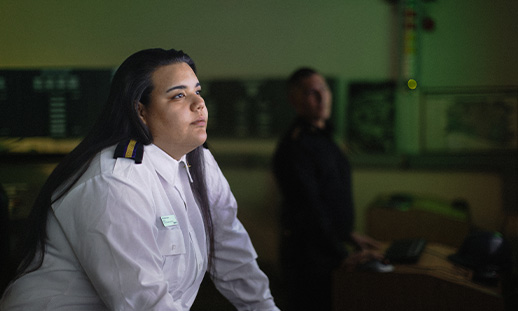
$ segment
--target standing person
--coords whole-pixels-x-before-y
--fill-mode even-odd
[[[280,141],[275,152],[273,160],[273,172],[282,194],[281,217],[280,265],[287,292],[287,300],[289,310],[331,310],[332,298],[332,272],[342,264],[352,265],[373,258],[381,258],[380,254],[370,251],[378,248],[378,242],[353,232],[354,220],[354,209],[351,188],[350,163],[332,138],[332,127],[329,121],[331,113],[332,95],[324,77],[311,68],[301,68],[293,73],[288,82],[288,99],[296,113],[296,120]],[[346,243],[351,243],[360,251],[348,256]]]
[[[107,104],[94,128],[85,138],[57,167],[49,177],[33,207],[31,233],[18,275],[5,292],[0,305],[0,310],[189,310],[194,301],[205,272],[209,271],[216,286],[238,310],[277,310],[269,289],[269,281],[256,262],[256,254],[246,231],[236,217],[237,205],[226,180],[210,152],[202,146],[206,140],[208,115],[193,60],[181,51],[150,49],[135,53],[123,62],[114,76]]]

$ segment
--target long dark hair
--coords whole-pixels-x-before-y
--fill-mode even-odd
[[[21,251],[21,262],[16,273],[17,277],[41,267],[45,253],[45,243],[47,236],[47,217],[53,203],[66,194],[86,170],[94,156],[103,149],[128,139],[133,139],[145,145],[152,143],[153,139],[148,128],[141,120],[138,115],[137,106],[139,102],[145,105],[149,104],[149,97],[153,88],[152,79],[152,73],[160,67],[174,63],[187,63],[196,74],[196,68],[192,59],[182,51],[157,49],[148,49],[137,52],[126,59],[117,70],[112,80],[109,96],[106,104],[99,118],[89,133],[58,165],[53,171],[43,186],[33,206],[29,219],[30,225],[25,244]],[[204,220],[208,243],[208,266],[210,272],[213,266],[214,250],[214,244],[213,225],[208,200],[204,174],[203,147],[200,146],[187,154],[187,160],[191,167],[191,174],[194,181],[191,186]],[[66,181],[66,187],[63,186]]]

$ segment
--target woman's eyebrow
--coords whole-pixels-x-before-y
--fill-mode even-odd
[[[178,86],[174,86],[166,90],[166,94],[167,93],[174,90],[179,89],[184,89],[188,88],[184,85],[180,85]]]
[[[166,90],[166,94],[167,93],[174,90],[179,89],[185,89],[188,87],[184,85],[177,85],[179,86],[174,86]],[[195,88],[200,86],[202,85],[198,82],[195,86]]]

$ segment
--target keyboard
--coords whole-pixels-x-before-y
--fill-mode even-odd
[[[426,239],[422,238],[412,238],[410,239],[401,239],[393,241],[385,253],[385,257],[390,263],[395,264],[409,264],[416,263],[419,259],[427,243]]]

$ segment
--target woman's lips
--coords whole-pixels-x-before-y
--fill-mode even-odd
[[[194,125],[200,126],[204,126],[206,125],[206,121],[204,118],[200,118],[191,123]]]

